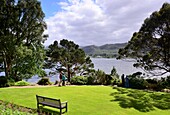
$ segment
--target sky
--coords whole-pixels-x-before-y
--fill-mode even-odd
[[[101,45],[108,44],[121,43],[128,42],[131,38],[134,32],[138,32],[145,19],[151,15],[154,11],[158,11],[162,7],[163,3],[167,2],[170,3],[170,0],[41,0],[42,9],[46,15],[45,20],[47,24],[47,30],[44,32],[49,35],[49,38],[45,41],[44,45],[47,46],[51,44],[56,40],[59,41],[63,39],[68,39],[69,41],[73,41],[80,46],[95,45],[99,46]]]

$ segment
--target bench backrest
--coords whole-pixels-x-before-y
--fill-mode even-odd
[[[36,95],[37,101],[37,103],[41,103],[44,102],[52,104],[55,106],[61,106],[61,102],[60,99],[55,99],[47,97],[41,96]]]

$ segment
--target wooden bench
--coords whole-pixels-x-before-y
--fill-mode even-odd
[[[67,112],[67,101],[63,102],[60,101],[60,99],[55,99],[47,97],[41,96],[36,95],[37,103],[37,108],[39,113],[39,108],[40,110],[39,105],[40,105],[52,107],[59,109],[60,109],[60,114],[62,114],[62,109],[66,108],[64,109],[66,109],[65,112]]]

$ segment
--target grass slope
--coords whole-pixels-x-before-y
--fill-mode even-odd
[[[163,93],[146,92],[138,90],[127,89],[119,88],[114,89],[114,88],[107,86],[75,86],[59,87],[53,86],[51,87],[45,87],[23,88],[0,88],[0,100],[2,100],[14,103],[20,105],[32,108],[36,108],[36,100],[35,96],[36,94],[49,97],[56,98],[60,98],[62,102],[63,101],[68,101],[68,113],[65,114],[74,115],[169,115],[170,113],[170,94]]]

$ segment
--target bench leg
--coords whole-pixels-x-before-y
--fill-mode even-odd
[[[66,107],[66,113],[67,111],[67,105]]]
[[[66,113],[67,111],[67,102],[66,104]]]
[[[39,104],[37,104],[37,112],[39,112]]]
[[[60,115],[62,115],[62,109],[60,109]]]

